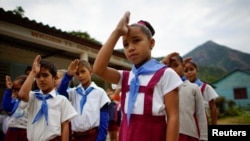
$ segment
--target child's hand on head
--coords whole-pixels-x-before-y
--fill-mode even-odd
[[[36,74],[39,73],[40,69],[40,64],[41,56],[39,55],[37,55],[34,60],[33,63],[32,67],[32,71]]]
[[[122,17],[118,24],[116,28],[116,31],[118,31],[118,33],[122,36],[127,34],[128,32],[128,25],[130,17],[130,12],[128,11],[126,12],[125,13],[123,17]]]
[[[163,65],[164,64],[169,65],[170,63],[171,58],[175,56],[179,56],[179,53],[175,52],[173,52],[169,54],[162,60]]]
[[[6,80],[5,78],[6,82],[6,88],[11,89],[13,85],[12,80],[11,82],[11,77],[7,75],[6,76]]]
[[[73,75],[77,72],[79,61],[79,59],[74,59],[76,60],[73,60],[70,64],[68,68],[68,72],[67,70],[68,75],[74,76]]]
[[[183,62],[184,67],[185,65],[185,64],[190,62],[191,60],[192,62],[192,57],[188,57],[184,59]]]

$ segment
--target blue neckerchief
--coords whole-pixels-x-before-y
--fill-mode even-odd
[[[25,114],[25,110],[20,108],[17,108],[13,114],[10,116],[13,118],[20,118],[24,116]]]
[[[152,74],[156,72],[158,70],[165,66],[154,59],[152,59],[150,60],[138,68],[138,70],[133,64],[132,71],[135,76],[132,78],[130,86],[130,93],[128,101],[127,116],[128,124],[129,122],[132,110],[134,106],[134,104],[136,100],[140,85],[139,78],[138,80],[139,75],[143,75]]]
[[[35,94],[36,98],[42,101],[41,107],[37,114],[36,115],[32,123],[33,124],[41,118],[43,114],[45,116],[45,120],[46,120],[48,126],[48,106],[46,100],[50,98],[53,98],[52,95],[48,94],[45,95],[38,92],[36,93]]]
[[[201,86],[203,83],[201,80],[197,78],[194,83],[198,85],[199,86]]]
[[[82,88],[83,87],[77,87],[76,90],[77,93],[82,96],[80,103],[80,111],[82,115],[82,111],[85,104],[86,103],[88,94],[95,88],[91,87],[88,87],[85,92]]]
[[[187,79],[185,78],[187,77],[183,76],[181,78],[183,82]]]
[[[11,115],[15,112],[18,107],[18,106],[20,102],[20,100],[18,99],[13,99],[12,98],[11,103],[14,103],[14,105],[10,114]]]

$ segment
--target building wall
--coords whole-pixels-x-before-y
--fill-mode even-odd
[[[58,69],[67,69],[72,60],[77,58],[82,59],[88,60],[90,63],[92,65],[97,54],[101,46],[99,44],[98,48],[97,45],[84,39],[81,39],[70,36],[66,33],[54,28],[51,28],[46,25],[29,20],[29,19],[14,15],[9,12],[4,12],[1,8],[0,31],[0,104],[1,102],[3,93],[6,87],[5,82],[5,76],[10,75],[12,79],[13,79],[19,75],[24,74],[24,71],[27,66],[31,65],[36,55],[40,54],[44,60],[45,59],[50,60],[56,64]],[[119,69],[128,69],[131,67],[131,63],[127,61],[124,54],[114,51],[114,52],[110,60],[109,66]],[[93,74],[93,81],[97,83],[101,87],[105,89],[111,85],[97,76]]]
[[[250,74],[246,73],[242,71],[235,71],[228,76],[221,80],[216,83],[212,84],[216,87],[215,89],[219,96],[223,96],[227,99],[225,100],[231,100],[235,101],[238,106],[246,106],[250,105]],[[234,99],[234,88],[246,88],[247,90],[247,99]]]

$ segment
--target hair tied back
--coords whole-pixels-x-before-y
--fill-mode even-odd
[[[136,23],[146,26],[149,30],[151,32],[152,36],[155,34],[155,31],[151,24],[149,22],[142,20],[141,20]]]

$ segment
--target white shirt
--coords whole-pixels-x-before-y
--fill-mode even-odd
[[[31,141],[48,141],[58,136],[61,136],[61,124],[65,121],[69,120],[78,114],[76,112],[74,109],[71,104],[66,97],[61,95],[57,94],[55,90],[53,90],[48,94],[51,94],[53,98],[47,99],[48,109],[48,126],[44,117],[44,116],[36,122],[32,124],[34,118],[39,110],[40,110],[42,101],[37,99],[35,96],[34,91],[29,92],[28,110],[29,114],[28,113],[27,133],[28,139]],[[40,93],[42,93],[41,90]]]
[[[26,129],[27,127],[27,120],[28,116],[27,107],[27,103],[23,101],[20,101],[20,102],[17,109],[16,110],[12,115],[9,120],[9,127],[17,128],[21,128]]]
[[[166,115],[165,110],[165,106],[163,96],[164,98],[164,95],[171,91],[182,84],[183,82],[174,70],[170,68],[167,68],[161,77],[159,81],[156,85],[154,89],[153,96],[153,103],[152,114],[155,115]],[[144,106],[144,98],[145,94],[139,92],[136,99],[134,107],[132,111],[132,114],[137,114],[141,115],[143,114]],[[139,75],[139,79],[141,87],[142,86],[147,86],[148,83],[151,79],[154,74],[149,74],[151,75]],[[125,113],[127,113],[127,109],[129,96],[129,92],[127,92],[126,95],[127,95],[125,101],[125,108],[124,106]],[[122,71],[119,71],[121,76],[121,78],[118,84],[117,88],[121,88],[123,76],[122,75]],[[130,82],[134,76],[134,75],[131,70],[130,72],[128,82],[129,85],[130,83]]]
[[[204,100],[204,106],[207,111],[209,108],[209,101],[210,101],[217,98],[218,97],[219,97],[215,90],[213,89],[211,85],[207,84],[206,85],[204,91],[203,95],[202,93]],[[201,84],[200,89],[202,86]]]
[[[94,87],[94,89],[88,94],[86,103],[85,104],[83,108],[82,114],[81,115],[80,106],[80,101],[82,97],[82,96],[77,93],[76,90],[77,87],[71,88],[70,87],[67,91],[69,96],[69,100],[70,100],[73,106],[76,110],[78,114],[78,115],[71,120],[72,130],[72,131],[79,132],[83,132],[85,131],[93,128],[99,126],[100,120],[100,110],[105,104],[110,102],[110,100],[106,93],[102,88],[98,86],[93,82],[92,81],[89,87]],[[80,84],[79,84],[78,87],[82,85]]]

